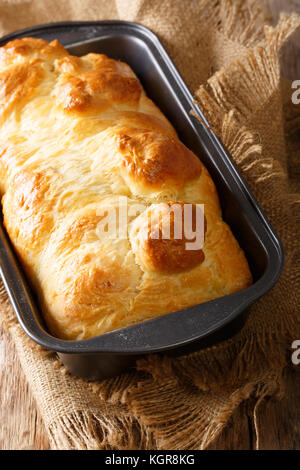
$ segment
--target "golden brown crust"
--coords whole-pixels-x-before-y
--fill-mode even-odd
[[[55,40],[50,43],[42,39],[31,38],[29,37],[27,38],[17,39],[9,42],[4,46],[0,48],[0,64],[1,66],[9,64],[16,61],[21,57],[33,57],[38,56],[50,58],[49,57],[57,58],[68,54],[62,45],[56,40]]]
[[[14,177],[8,190],[5,194],[3,200],[4,218],[4,222],[9,232],[13,232],[17,228],[18,238],[18,243],[20,246],[27,246],[33,249],[37,249],[37,247],[48,234],[51,227],[52,214],[51,213],[51,200],[46,196],[49,189],[49,184],[46,176],[41,173],[31,173],[28,169],[20,172]],[[14,219],[18,219],[18,224],[14,224]],[[19,226],[20,230],[16,227]]]
[[[206,220],[201,208],[195,205],[187,205],[178,201],[158,204],[151,206],[136,219],[130,236],[134,251],[137,258],[145,270],[170,274],[184,271],[192,269],[203,262],[205,257],[202,248],[206,227]],[[191,249],[187,249],[187,243],[195,243],[195,234],[198,229],[198,234],[202,235],[201,246]],[[188,215],[188,206],[191,211]],[[192,231],[191,236],[186,236]],[[197,219],[200,221],[197,225]]]
[[[136,107],[141,96],[142,90],[140,83],[136,77],[129,75],[127,66],[110,59],[104,55],[88,54],[83,62],[80,58],[68,56],[56,62],[56,69],[62,72],[60,79],[55,90],[55,94],[57,98],[57,103],[61,105],[65,111],[93,112],[102,111],[110,107],[112,103]]]
[[[123,158],[123,165],[131,177],[140,182],[155,188],[171,185],[182,187],[189,181],[198,178],[201,173],[201,165],[200,160],[177,139],[166,134],[148,130],[125,127],[118,130],[116,135],[118,150]]]
[[[42,79],[42,71],[39,66],[37,59],[33,59],[26,64],[17,64],[3,71],[0,76],[0,115],[5,116],[8,110],[12,110],[16,105],[20,105],[25,98],[29,98],[31,94],[33,94],[36,88]]]
[[[216,188],[208,172],[198,158],[179,141],[173,127],[145,93],[138,79],[128,65],[111,59],[102,54],[89,54],[83,57],[72,57],[56,40],[49,43],[41,39],[25,38],[8,43],[0,49],[0,183],[5,227],[37,294],[49,328],[53,334],[66,339],[86,338],[232,293],[251,284],[251,275],[245,256],[227,225],[223,222]],[[185,221],[186,203],[191,204],[193,215],[204,209],[204,244],[187,250],[187,242],[194,241],[184,233],[182,240],[176,236],[178,226],[194,231],[194,219]],[[113,239],[105,232],[99,232],[99,227],[108,213],[116,213],[116,228],[120,229],[120,215],[125,207],[128,212],[128,232]],[[169,238],[162,237],[169,219],[171,224]],[[175,206],[184,207],[178,219],[172,211]],[[148,220],[149,213],[155,224],[149,228]]]

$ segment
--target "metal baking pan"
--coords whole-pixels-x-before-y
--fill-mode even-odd
[[[1,275],[21,326],[33,340],[48,349],[56,351],[67,368],[76,375],[91,379],[98,379],[114,375],[135,364],[136,358],[144,354],[164,352],[170,354],[180,354],[213,344],[232,335],[241,327],[247,316],[249,306],[273,287],[280,275],[283,265],[284,254],[280,241],[249,189],[239,174],[222,144],[211,130],[190,114],[191,109],[198,114],[203,122],[208,124],[200,109],[195,105],[191,94],[159,40],[150,30],[137,24],[120,21],[104,21],[100,22],[78,22],[56,23],[29,28],[3,37],[0,41],[0,46],[13,39],[26,36],[39,37],[49,40],[56,38],[73,54],[82,55],[91,52],[104,53],[114,58],[127,62],[137,74],[146,91],[175,127],[181,140],[199,156],[210,172],[216,184],[222,205],[223,215],[246,254],[254,279],[252,286],[237,293],[125,328],[113,331],[90,339],[77,341],[65,341],[54,337],[47,332],[34,295],[31,291],[1,223],[0,228],[0,253]]]

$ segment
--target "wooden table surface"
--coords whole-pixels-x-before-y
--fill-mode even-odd
[[[248,400],[238,408],[227,426],[217,440],[210,448],[215,449],[255,449],[258,433],[258,449],[300,449],[300,375],[299,366],[286,370],[285,377],[287,391],[286,396],[281,400],[265,399],[260,405],[256,413],[256,424],[253,419],[254,400]],[[49,449],[49,443],[45,428],[25,380],[15,349],[7,333],[0,329],[0,449]],[[286,53],[283,75],[290,79],[300,79],[300,39],[298,34],[292,41],[289,53]],[[266,0],[275,18],[279,10],[296,11],[300,14],[300,0]]]

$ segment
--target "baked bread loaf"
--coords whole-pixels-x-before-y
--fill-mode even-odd
[[[139,81],[129,66],[104,55],[92,53],[80,58],[70,55],[57,41],[49,42],[39,39],[26,38],[10,42],[0,49],[0,186],[5,227],[37,296],[49,329],[56,336],[66,339],[84,339],[236,292],[249,286],[253,280],[244,254],[222,217],[217,193],[213,181],[199,159],[178,140],[175,130],[156,106],[146,95]],[[196,249],[187,249],[186,242],[191,239],[184,235],[180,240],[176,235],[176,226],[186,219],[174,215],[173,207],[185,207],[185,203],[191,207],[191,231],[199,207],[204,214],[203,225],[204,245]],[[111,238],[106,229],[99,232],[108,214],[117,214],[117,230],[121,225],[119,216],[126,206],[127,232]],[[170,227],[169,239],[161,237],[167,219]],[[153,222],[149,229],[149,216]]]

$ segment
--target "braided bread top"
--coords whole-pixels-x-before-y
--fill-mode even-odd
[[[5,227],[34,289],[49,328],[54,335],[67,339],[83,339],[235,292],[248,286],[253,281],[245,256],[227,225],[223,222],[216,188],[208,172],[198,157],[178,140],[175,130],[153,102],[146,95],[137,77],[127,64],[93,53],[80,57],[71,56],[57,41],[47,42],[41,39],[26,38],[13,41],[0,48],[0,185]],[[187,249],[187,237],[178,238],[175,233],[180,223],[187,232],[193,230],[195,218],[200,207],[204,215],[202,247]],[[99,228],[105,218],[107,225],[112,221],[119,234],[115,238]],[[190,221],[182,214],[178,217],[172,209],[187,205],[192,208]],[[126,226],[120,235],[121,214],[126,214]],[[160,236],[169,224],[169,237]],[[149,229],[149,217],[154,222]]]

